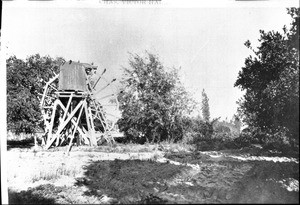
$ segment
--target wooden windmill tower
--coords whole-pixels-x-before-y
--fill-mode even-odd
[[[118,111],[118,106],[117,95],[115,91],[111,90],[109,94],[101,97],[101,92],[109,89],[115,80],[109,81],[104,80],[105,69],[96,81],[92,79],[96,76],[97,66],[84,63],[69,61],[60,65],[60,73],[55,75],[46,83],[40,105],[44,120],[46,144],[45,149],[49,149],[53,145],[58,146],[69,142],[68,151],[69,151],[75,138],[78,144],[85,144],[94,146],[97,145],[97,141],[103,138],[110,142],[114,141],[110,134],[114,129],[118,117],[108,112],[114,109]],[[105,82],[100,89],[96,89],[96,87],[99,82]],[[101,99],[106,100],[105,104],[100,102]],[[100,95],[100,100],[95,97]]]

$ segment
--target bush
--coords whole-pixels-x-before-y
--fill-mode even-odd
[[[237,147],[241,148],[243,147],[247,147],[251,145],[253,138],[252,139],[252,134],[249,132],[242,132],[239,137],[234,139],[234,143],[238,146]]]
[[[196,145],[196,149],[202,151],[216,151],[228,149],[235,149],[239,148],[238,144],[234,140],[230,138],[226,139],[218,138],[214,138],[207,140],[203,140],[195,144]]]
[[[192,145],[193,143],[193,141],[195,137],[196,133],[194,132],[186,132],[183,137],[182,142],[182,143]]]
[[[239,148],[248,147],[252,145],[250,144],[258,144],[263,145],[264,143],[264,141],[267,135],[267,133],[260,130],[261,129],[255,128],[247,128],[243,130],[238,138],[235,138],[234,141],[235,142],[237,147]]]
[[[288,132],[287,128],[277,128],[275,132],[271,134],[267,133],[264,139],[264,143],[263,148],[269,150],[275,150],[280,152],[286,154],[296,151],[299,153],[299,147],[294,145],[296,144],[294,142],[291,137],[290,139],[288,136],[289,130]]]
[[[211,139],[207,138],[206,138],[202,135],[201,134],[199,135],[198,136],[194,138],[193,144],[194,144],[197,151],[205,151],[212,150],[213,146],[213,143]]]
[[[258,144],[262,145],[263,149],[266,150],[271,150],[279,152],[285,155],[286,154],[292,154],[299,153],[299,147],[296,142],[293,138],[289,136],[287,128],[282,127],[270,129],[263,131],[261,129],[255,128],[250,128],[252,127],[244,129],[238,138],[234,139],[234,142],[237,148],[242,148],[251,146],[253,144]]]
[[[233,140],[238,137],[238,132],[235,128],[233,124],[225,122],[220,122],[216,119],[210,122],[205,122],[200,119],[196,119],[198,120],[195,120],[194,130],[195,132],[192,137],[193,137],[192,143],[196,146],[196,150],[199,150],[203,151],[212,150],[233,149],[237,147],[236,142]]]
[[[192,128],[194,132],[192,135],[193,140],[192,138],[191,142],[195,145],[196,150],[204,151],[211,150],[211,149],[213,146],[212,138],[213,132],[213,128],[212,123],[206,122],[201,119],[198,118],[193,120],[193,124]]]

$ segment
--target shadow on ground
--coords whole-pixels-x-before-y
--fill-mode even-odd
[[[34,139],[32,138],[26,138],[28,139],[18,140],[7,140],[7,150],[9,150],[13,148],[30,148],[34,146]]]
[[[116,160],[112,161],[98,161],[92,162],[89,166],[85,167],[85,177],[78,179],[76,185],[88,187],[88,191],[85,192],[86,195],[92,195],[99,197],[106,195],[116,200],[112,203],[141,204],[149,204],[154,203],[158,204],[173,203],[159,197],[157,193],[164,191],[168,188],[165,182],[186,168],[183,166],[179,166],[167,163],[163,164],[150,160],[145,161],[137,160]]]
[[[100,198],[105,195],[114,199],[111,203],[150,204],[154,203],[158,204],[191,203],[299,203],[299,191],[289,191],[279,182],[285,179],[299,179],[299,167],[297,163],[278,163],[264,161],[242,162],[226,158],[222,158],[217,161],[202,155],[196,156],[184,157],[176,155],[168,157],[184,163],[194,163],[200,165],[200,171],[187,166],[180,166],[169,163],[160,163],[150,160],[146,161],[134,160],[96,161],[85,167],[85,177],[77,179],[76,186],[83,186],[87,187],[86,195]]]
[[[292,190],[288,191],[287,187],[293,188],[293,180],[299,180],[299,164],[294,162],[283,162],[261,161],[244,162],[228,157],[223,157],[213,158],[201,153],[191,153],[187,154],[181,153],[170,153],[165,156],[172,160],[173,160],[183,163],[190,163],[197,164],[201,161],[202,166],[209,168],[210,164],[214,164],[207,174],[201,179],[202,183],[206,181],[205,179],[215,179],[218,181],[224,180],[229,182],[233,180],[236,176],[241,175],[241,178],[232,184],[228,183],[225,185],[230,185],[232,191],[225,189],[227,193],[231,195],[230,199],[222,202],[231,203],[271,203],[269,204],[278,203],[299,203],[299,184],[295,185],[298,189],[298,191]],[[245,173],[243,175],[240,171],[244,164],[253,167]],[[215,169],[219,166],[220,166],[226,169]],[[221,189],[221,185],[213,186]],[[218,178],[219,174],[223,177]],[[220,190],[217,197],[221,194]],[[202,169],[202,173],[204,171],[207,169]],[[232,173],[236,172],[236,174]]]
[[[26,191],[16,192],[9,189],[8,192],[9,205],[10,204],[55,204],[55,199],[53,198],[47,197],[47,192],[46,194],[43,187],[38,187],[35,189],[30,189]]]
[[[269,204],[278,203],[299,203],[299,183],[294,190],[287,191],[286,187],[291,181],[299,182],[299,164],[294,162],[250,161],[241,161],[224,156],[218,157],[211,157],[207,155],[199,153],[170,153],[165,155],[171,162],[163,163],[156,162],[155,160],[118,160],[110,161],[106,160],[92,161],[88,165],[84,167],[84,176],[76,179],[76,183],[70,187],[64,186],[59,187],[51,184],[46,184],[31,188],[26,191],[16,192],[9,190],[9,202],[12,204],[70,204],[83,202],[89,204],[98,203],[112,204],[116,203],[125,204],[144,204],[209,203],[265,203]],[[172,164],[172,160],[186,165],[185,166]]]
[[[284,204],[288,203],[297,204],[299,203],[299,183],[298,186],[298,191],[292,190],[293,185],[290,183],[294,182],[290,179],[297,179],[299,182],[299,164],[291,162],[286,162],[282,163],[278,162],[268,162],[255,162],[253,168],[244,176],[242,180],[237,183],[237,190],[239,190],[232,201],[232,203],[251,203]],[[286,186],[289,186],[291,190],[289,191],[287,190]]]

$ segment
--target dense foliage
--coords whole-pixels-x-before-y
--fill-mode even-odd
[[[253,136],[259,136],[259,142],[265,144],[273,144],[276,142],[282,145],[285,144],[297,148],[299,144],[299,9],[294,8],[288,9],[288,13],[292,16],[293,20],[290,28],[283,27],[283,33],[273,31],[267,32],[260,30],[259,46],[256,51],[251,47],[251,43],[248,41],[244,44],[253,51],[255,56],[250,56],[246,58],[245,65],[239,73],[235,86],[236,86],[246,91],[243,99],[239,101],[240,110],[243,115],[243,121],[247,123]]]
[[[32,133],[42,128],[41,114],[39,106],[40,100],[40,95],[43,91],[43,86],[53,75],[53,71],[58,72],[58,64],[64,59],[60,58],[54,59],[48,56],[42,57],[38,54],[27,57],[25,61],[17,58],[16,56],[12,56],[6,60],[7,78],[7,130],[17,133],[23,132],[28,133]]]
[[[119,94],[120,107],[122,111],[122,117],[118,122],[119,130],[124,132],[126,139],[135,142],[157,142],[165,140],[180,140],[183,136],[185,127],[184,126],[184,117],[192,111],[194,105],[194,101],[190,97],[180,82],[177,69],[173,68],[168,71],[166,69],[155,55],[147,53],[145,57],[141,57],[138,55],[131,55],[129,62],[129,68],[124,68],[124,78],[122,82],[124,89],[124,91]]]
[[[200,114],[196,117],[188,117],[184,118],[185,135],[183,139],[183,143],[194,144],[196,151],[201,150],[201,151],[212,150],[217,150],[231,148],[236,148],[234,140],[239,137],[241,126],[241,121],[237,115],[233,115],[232,119],[229,122],[226,118],[226,121],[220,121],[220,118],[215,118],[212,120],[210,120],[209,104],[209,99],[203,88],[202,95],[202,101],[201,105],[202,117]]]
[[[232,119],[229,121],[224,121],[226,120],[221,121],[217,120],[214,124],[213,126],[214,132],[214,137],[219,138],[224,138],[222,139],[231,138],[235,138],[239,137],[241,127],[241,123],[239,118],[235,115],[233,115]]]
[[[245,137],[241,138],[241,123],[238,117],[234,115],[231,121],[226,120],[222,120],[222,121],[218,118],[216,118],[211,121],[204,121],[201,116],[195,117],[190,117],[185,119],[185,123],[186,131],[183,141],[185,143],[194,145],[196,151],[218,150],[227,149],[231,149],[240,148],[245,146],[249,146],[250,144]],[[246,140],[248,142],[243,142]]]

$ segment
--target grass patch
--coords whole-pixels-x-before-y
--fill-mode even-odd
[[[106,152],[111,153],[109,152],[120,153],[131,153],[146,152],[150,152],[154,151],[157,146],[157,144],[147,144],[143,145],[130,143],[126,144],[116,143],[112,145],[100,145],[96,147],[86,146],[73,146],[72,151],[77,151],[96,152]],[[50,148],[53,149],[57,149],[57,147],[55,148]]]
[[[171,142],[161,142],[159,145],[159,146],[163,151],[170,152],[187,152],[194,151],[194,149],[195,149],[193,145],[185,143],[181,141],[182,142],[175,142],[177,143]]]
[[[200,162],[208,161],[212,158],[211,157],[205,154],[204,154],[197,152],[193,152],[189,153],[182,151],[178,152],[169,152],[164,155],[165,158],[182,163],[188,163],[197,164]]]
[[[43,180],[47,181],[56,180],[62,177],[63,176],[75,177],[82,171],[78,168],[74,167],[68,167],[62,164],[60,166],[45,170],[41,170],[34,175],[32,176],[31,180],[33,183],[38,181]]]

